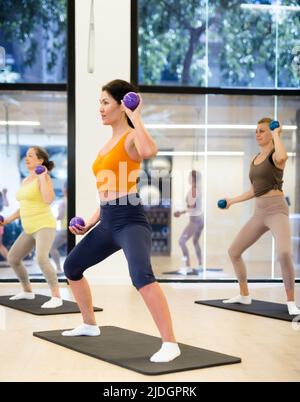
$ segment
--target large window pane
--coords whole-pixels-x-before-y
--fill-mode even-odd
[[[205,35],[206,27],[205,0],[178,0],[174,1],[140,0],[139,5],[139,83],[148,85],[205,86]]]
[[[9,0],[1,1],[0,12],[0,45],[5,51],[6,56],[4,69],[0,65],[0,83],[62,83],[66,82],[67,65],[66,54],[67,5],[67,0],[27,0],[21,1]]]
[[[226,2],[218,0],[138,0],[138,81],[140,85],[154,85],[170,86],[262,88],[298,88],[300,83],[299,77],[300,3],[296,0],[275,2],[270,1],[231,0]]]
[[[212,7],[210,11],[211,14],[209,26],[208,41],[208,65],[209,63],[208,80],[209,86],[220,87],[275,87],[275,80],[276,22],[272,17],[272,13],[268,12],[263,12],[259,9],[245,7],[247,1],[241,0],[235,0],[227,2],[211,1]]]
[[[278,87],[296,88],[300,86],[300,2],[298,1],[293,2],[298,5],[298,7],[293,10],[281,10],[277,17],[278,23]],[[287,4],[292,2],[284,2]]]

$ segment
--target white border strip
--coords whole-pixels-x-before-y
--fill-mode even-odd
[[[0,119],[0,126],[34,126],[40,126],[40,122],[36,121],[1,121]]]
[[[145,124],[146,129],[237,129],[239,130],[244,129],[255,130],[257,126],[258,125],[244,125],[224,124]],[[286,130],[296,130],[298,126],[294,125],[283,125],[283,129]]]
[[[246,154],[243,152],[235,151],[229,152],[231,151],[209,151],[205,153],[204,151],[200,152],[188,151],[159,151],[156,156],[197,156],[195,155],[202,156],[206,156],[204,155],[211,156],[243,156]],[[290,157],[294,157],[296,156],[296,152],[289,152],[286,154]]]
[[[276,4],[273,4],[269,5],[263,4],[247,4],[243,3],[245,4],[241,4],[241,8],[246,9],[254,10],[269,11],[277,12],[280,11],[296,11],[294,12],[300,11],[300,7],[291,5],[292,6],[287,6],[274,3]]]

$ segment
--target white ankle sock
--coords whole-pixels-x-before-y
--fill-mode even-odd
[[[246,296],[239,295],[237,296],[227,300],[223,300],[223,303],[228,304],[240,303],[241,304],[251,304],[252,302],[251,296],[250,295]]]
[[[300,315],[300,310],[297,306],[295,302],[296,301],[288,301],[287,303],[288,311],[290,315]]]
[[[181,352],[177,343],[169,342],[163,342],[163,343],[160,350],[153,355],[150,359],[151,362],[169,362],[173,360],[181,354]]]
[[[187,275],[188,273],[192,273],[193,271],[193,269],[189,267],[182,267],[178,269],[177,272],[178,273],[183,275]]]
[[[41,308],[55,308],[59,307],[63,305],[63,302],[61,298],[56,297],[52,297],[50,300],[41,305]]]
[[[16,295],[9,298],[9,300],[22,300],[20,299],[33,300],[35,298],[35,294],[32,292],[21,292],[17,294]]]
[[[98,326],[96,325],[89,325],[84,323],[72,330],[62,332],[62,336],[97,336],[101,334],[101,332]]]

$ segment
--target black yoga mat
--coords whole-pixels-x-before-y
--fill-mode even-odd
[[[195,301],[195,303],[204,305],[214,307],[245,313],[261,316],[269,318],[277,319],[291,322],[296,316],[289,315],[286,304],[282,304],[262,301],[258,300],[252,300],[252,303],[250,305],[238,304],[224,304],[223,300],[205,300]]]
[[[0,296],[0,305],[18,310],[36,315],[56,315],[61,314],[80,313],[79,309],[76,303],[71,301],[63,300],[63,305],[59,307],[55,308],[41,308],[41,305],[47,301],[50,300],[50,296],[39,295],[35,295],[35,299],[31,300],[8,300],[12,295],[7,296]],[[103,311],[103,309],[94,306],[94,311]]]
[[[78,337],[65,337],[60,334],[65,330],[37,332],[33,333],[34,336],[54,343],[67,348],[128,369],[146,375],[158,375],[170,373],[230,364],[241,363],[240,358],[219,353],[212,351],[183,344],[179,344],[181,351],[181,356],[168,363],[154,363],[149,360],[152,355],[160,349],[161,345],[161,339],[141,333],[111,326],[100,327],[101,335],[93,337],[82,336]]]

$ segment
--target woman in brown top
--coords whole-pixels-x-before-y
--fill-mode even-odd
[[[282,189],[283,179],[283,173],[286,161],[288,157],[283,143],[280,137],[281,131],[281,126],[277,129],[270,131],[269,125],[272,119],[268,118],[263,118],[258,123],[256,131],[256,140],[260,149],[260,153],[253,158],[251,163],[249,176],[251,182],[251,186],[249,190],[241,195],[233,198],[226,199],[227,203],[226,209],[236,203],[246,201],[255,197],[256,201],[255,210],[253,215],[240,231],[233,242],[228,251],[238,279],[240,288],[240,295],[231,299],[223,301],[226,303],[234,303],[251,304],[251,299],[248,288],[246,267],[241,254],[252,245],[266,232],[270,230],[275,239],[277,256],[281,267],[283,280],[287,296],[287,306],[290,315],[296,315],[300,314],[300,310],[295,303],[294,287],[295,279],[294,268],[291,253],[291,239],[288,214],[288,209]]]

